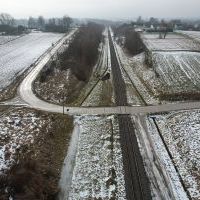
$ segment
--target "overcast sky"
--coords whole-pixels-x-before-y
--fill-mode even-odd
[[[24,18],[30,16],[35,16],[42,15],[45,17],[50,17],[54,16],[59,17],[67,14],[72,17],[92,18],[115,19],[131,19],[135,18],[140,15],[144,17],[150,17],[150,16],[162,18],[175,17],[182,17],[186,18],[189,17],[193,18],[196,17],[200,17],[200,11],[199,13],[200,4],[200,0],[0,0],[0,12],[5,12],[9,13],[16,18]]]

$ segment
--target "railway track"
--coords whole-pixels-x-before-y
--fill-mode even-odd
[[[124,170],[125,174],[126,194],[128,200],[147,200],[151,199],[150,185],[145,171],[137,140],[135,133],[135,129],[131,119],[130,115],[118,115],[119,127],[121,144],[123,157]],[[114,90],[115,94],[115,98],[117,106],[127,106],[128,104],[127,102],[126,87],[125,83],[123,79],[120,67],[115,50],[110,31],[109,32],[109,39],[111,58],[111,66],[113,77]]]
[[[127,198],[129,200],[150,200],[151,198],[150,186],[144,167],[142,158],[138,145],[137,139],[135,133],[135,129],[132,122],[131,117],[128,115],[118,115],[120,133],[120,137],[122,146],[122,150],[124,162],[125,180],[126,184]]]
[[[147,104],[143,97],[140,93],[132,80],[127,71],[123,65],[118,52],[116,48],[115,47],[115,52],[117,56],[118,60],[118,61],[120,64],[121,69],[122,69],[131,83],[133,88],[134,88],[135,91],[137,96],[140,100],[140,101],[142,104],[143,105],[147,106]]]
[[[126,86],[121,73],[120,66],[118,62],[117,56],[116,55],[115,50],[111,36],[110,31],[109,32],[109,42],[110,46],[111,62],[111,66],[113,77],[114,90],[115,96],[116,105],[119,106],[126,106],[128,105],[127,100],[126,90]]]

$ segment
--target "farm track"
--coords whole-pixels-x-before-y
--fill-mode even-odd
[[[135,129],[133,124],[129,115],[118,115],[120,137],[122,150],[125,175],[126,190],[127,200],[147,200],[151,199],[151,195],[149,182],[145,171],[137,140],[135,133]],[[126,86],[121,73],[120,67],[115,50],[111,35],[109,30],[109,40],[111,56],[111,66],[113,77],[115,96],[117,106],[127,106]]]

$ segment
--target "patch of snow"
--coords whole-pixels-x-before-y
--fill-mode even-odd
[[[37,117],[35,113],[27,112],[23,112],[22,110],[12,109],[14,110],[9,110],[8,113],[3,113],[0,117],[0,174],[5,172],[4,171],[6,170],[12,165],[16,158],[17,153],[21,150],[24,146],[33,144],[34,142],[34,136],[36,136],[39,132],[39,131],[38,127],[42,127],[42,125],[46,122],[38,117]]]
[[[69,194],[69,200],[75,200],[80,198],[83,199],[100,199],[126,199],[124,176],[122,160],[122,156],[120,144],[119,139],[119,129],[118,125],[117,120],[114,116],[105,117],[101,116],[80,116],[76,120],[80,127],[80,133],[78,145],[78,149],[76,159],[72,180],[71,190]]]

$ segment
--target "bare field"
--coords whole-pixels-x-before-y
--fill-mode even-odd
[[[0,130],[1,134],[0,145],[0,173],[2,173],[6,170],[20,157],[26,155],[30,153],[33,155],[31,156],[38,158],[41,150],[39,147],[44,144],[44,140],[48,143],[46,138],[50,137],[48,141],[56,139],[55,137],[56,131],[57,133],[60,131],[60,134],[68,134],[72,128],[72,119],[66,116],[50,114],[30,109],[22,108],[15,108],[9,107],[11,108],[4,108],[1,113],[0,118]],[[62,129],[65,127],[65,129],[68,133],[61,133]],[[62,121],[66,123],[66,125],[63,127],[62,122]],[[64,147],[67,143],[65,137],[65,142]],[[34,155],[30,152],[34,150]],[[59,123],[60,127],[57,127]],[[51,145],[47,148],[48,150]]]
[[[58,181],[64,158],[66,153],[67,147],[71,134],[73,127],[73,118],[65,116],[58,114],[51,114],[26,108],[22,108],[2,107],[2,110],[0,114],[0,174],[6,173],[9,168],[20,159],[32,159],[37,161],[43,165],[50,167],[56,175],[56,181]]]
[[[156,52],[152,54],[153,63],[153,67],[149,67],[145,62],[145,56],[143,53],[138,55],[134,57],[127,57],[128,62],[125,66],[128,71],[136,76],[140,82],[143,86],[149,93],[152,96],[160,102],[173,101],[196,100],[200,100],[200,94],[199,90],[200,86],[200,74],[199,70],[200,62],[200,54],[192,52]],[[142,88],[138,86],[139,91],[141,91],[141,93],[144,97],[148,94],[143,93]],[[135,83],[137,85],[136,79],[132,79]],[[134,75],[130,75],[131,78]]]

